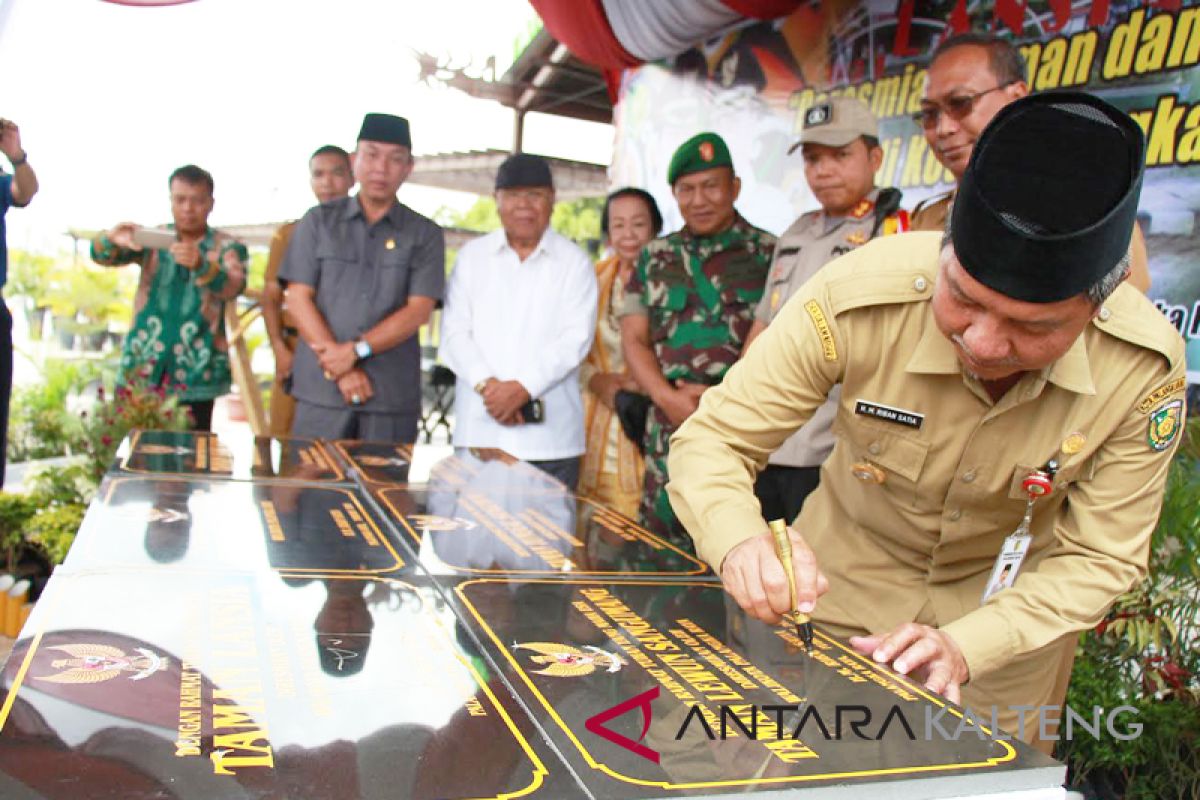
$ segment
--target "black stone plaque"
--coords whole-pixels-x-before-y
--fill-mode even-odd
[[[125,566],[151,566],[170,565],[206,569],[267,569],[330,574],[382,574],[402,569],[406,564],[391,536],[364,505],[355,489],[294,483],[257,483],[115,476],[107,478],[94,505],[89,512],[63,567],[70,571]]]
[[[562,797],[584,795],[505,688],[462,633],[440,593],[428,585],[403,581],[284,576],[268,572],[198,573],[166,568],[155,571],[114,571],[55,577],[4,668],[0,728],[0,795],[5,797],[88,798],[361,798]]]
[[[514,581],[461,578],[452,594],[489,654],[502,665],[511,685],[593,796],[620,798],[803,789],[803,797],[939,798],[1061,786],[1066,768],[1017,742],[993,737],[990,730],[966,722],[960,709],[819,632],[813,655],[804,654],[791,629],[768,627],[745,617],[716,584],[679,581]]]
[[[232,437],[226,441],[208,432],[134,431],[123,445],[118,455],[119,471],[135,474],[256,480],[280,479],[313,482],[338,482],[346,479],[342,470],[320,442],[302,438]]]
[[[492,485],[450,485],[434,483],[425,488],[391,486],[377,488],[372,492],[426,570],[435,575],[494,574],[542,576],[588,574],[601,574],[613,577],[648,575],[698,576],[711,574],[706,565],[691,554],[658,537],[618,513],[564,489],[524,491]]]
[[[337,440],[330,443],[331,447],[356,474],[365,483],[407,484],[412,463],[413,445],[352,440]]]

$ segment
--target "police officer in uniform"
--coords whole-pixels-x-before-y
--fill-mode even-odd
[[[419,330],[443,296],[444,249],[442,228],[397,201],[396,193],[413,168],[409,124],[403,117],[373,113],[364,118],[351,164],[360,189],[357,195],[324,203],[310,210],[297,225],[280,272],[280,281],[287,283],[287,302],[301,334],[293,369],[293,395],[297,402],[292,431],[295,436],[402,442],[414,442],[421,408]]]
[[[824,267],[798,293],[671,441],[671,504],[734,599],[750,614],[771,623],[790,607],[788,585],[752,492],[754,470],[842,384],[834,449],[791,531],[800,610],[862,652],[987,717],[994,708],[1002,728],[1031,741],[1039,735],[1019,707],[1062,703],[1078,632],[1096,625],[1115,599],[1145,575],[1148,547],[1184,414],[1185,349],[1177,332],[1142,294],[1123,283],[1143,170],[1143,132],[1130,117],[1086,93],[1061,92],[1029,96],[1002,109],[982,135],[960,183],[948,234],[918,233],[876,240]]]
[[[747,340],[747,347],[770,323],[786,301],[825,264],[876,237],[908,230],[908,213],[900,209],[901,193],[896,188],[877,189],[873,179],[882,162],[883,154],[878,137],[878,122],[865,103],[855,98],[841,97],[814,106],[806,112],[799,140],[788,152],[801,148],[806,179],[821,208],[800,216],[785,232],[777,244],[764,295],[755,311],[755,320]],[[820,467],[833,448],[832,423],[840,392],[837,386],[810,421],[769,458],[768,465],[759,476],[755,488],[765,518],[792,520],[797,516],[806,496],[817,486]]]
[[[683,229],[650,242],[644,249],[626,286],[624,307],[620,309],[623,351],[631,373],[651,400],[644,441],[646,470],[639,519],[647,529],[690,551],[693,544],[674,515],[666,494],[668,439],[675,429],[694,411],[703,392],[719,382],[742,352],[764,285],[776,237],[749,224],[734,208],[740,187],[726,142],[715,133],[705,132],[690,139],[678,148],[669,163],[668,180],[684,221]]]

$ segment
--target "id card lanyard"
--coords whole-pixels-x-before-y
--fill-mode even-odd
[[[1016,530],[1005,539],[994,564],[993,569],[980,602],[985,602],[996,593],[1013,585],[1032,541],[1030,526],[1035,501],[1051,493],[1053,489],[1053,478],[1058,468],[1058,463],[1052,459],[1043,468],[1030,472],[1022,482],[1022,486],[1027,496],[1027,503],[1023,517]]]

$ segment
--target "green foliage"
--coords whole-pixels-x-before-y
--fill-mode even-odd
[[[43,509],[37,512],[28,524],[26,532],[27,540],[41,548],[49,558],[53,564],[60,564],[65,558],[83,520],[87,506],[80,504],[64,504]]]
[[[262,290],[265,284],[265,276],[269,252],[260,248],[250,252],[249,262],[247,266],[247,288],[253,290]]]
[[[25,297],[32,301],[35,307],[47,306],[46,298],[52,283],[51,277],[55,266],[55,257],[46,255],[32,253],[24,250],[14,249],[9,252],[8,276],[6,284],[6,293]]]
[[[1057,755],[1069,762],[1074,785],[1087,784],[1102,797],[1147,798],[1195,798],[1200,796],[1200,644],[1200,461],[1192,450],[1182,447],[1171,466],[1159,522],[1152,539],[1149,576],[1117,601],[1099,626],[1081,637],[1066,703],[1077,710],[1133,706],[1143,727],[1140,737],[1129,741],[1116,739],[1104,731],[1098,739],[1086,734],[1060,743]],[[1194,447],[1200,429],[1200,420],[1190,420],[1188,438]]]
[[[83,463],[73,463],[66,466],[43,467],[25,480],[30,489],[29,496],[35,507],[40,509],[65,505],[86,505],[94,495],[98,484],[92,480],[92,476]]]
[[[490,196],[482,196],[477,199],[474,204],[465,211],[458,211],[445,207],[439,208],[433,216],[438,223],[445,226],[486,233],[500,228],[501,224],[494,198]]]
[[[35,499],[27,495],[0,491],[0,548],[3,552],[7,570],[11,572],[15,563],[16,552],[23,541],[25,528],[38,509]]]
[[[93,267],[64,264],[56,268],[52,274],[50,289],[45,301],[55,316],[74,321],[75,332],[82,333],[105,330],[112,321],[127,326],[131,319],[131,309],[126,288],[123,284],[121,273],[116,270]]]
[[[173,387],[155,386],[147,378],[149,367],[140,372],[129,376],[125,384],[117,386],[111,393],[100,392],[99,401],[90,414],[83,416],[77,444],[78,451],[85,457],[87,474],[97,486],[111,464],[121,442],[133,429],[186,430],[189,423],[188,412],[178,404],[178,393]]]
[[[59,359],[47,359],[41,370],[41,380],[34,384],[14,389],[10,407],[10,417],[7,444],[7,459],[13,463],[35,459],[56,457],[68,453],[72,441],[78,431],[77,420],[65,410],[68,397],[83,390],[89,382],[101,376],[105,367],[94,362]]]
[[[569,202],[556,204],[551,221],[553,229],[588,250],[594,257],[598,251],[601,237],[601,216],[604,202],[602,198],[584,198]]]

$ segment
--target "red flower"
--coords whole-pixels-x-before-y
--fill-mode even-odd
[[[112,441],[112,437],[106,434],[101,437],[102,444],[106,446],[111,445]]]

